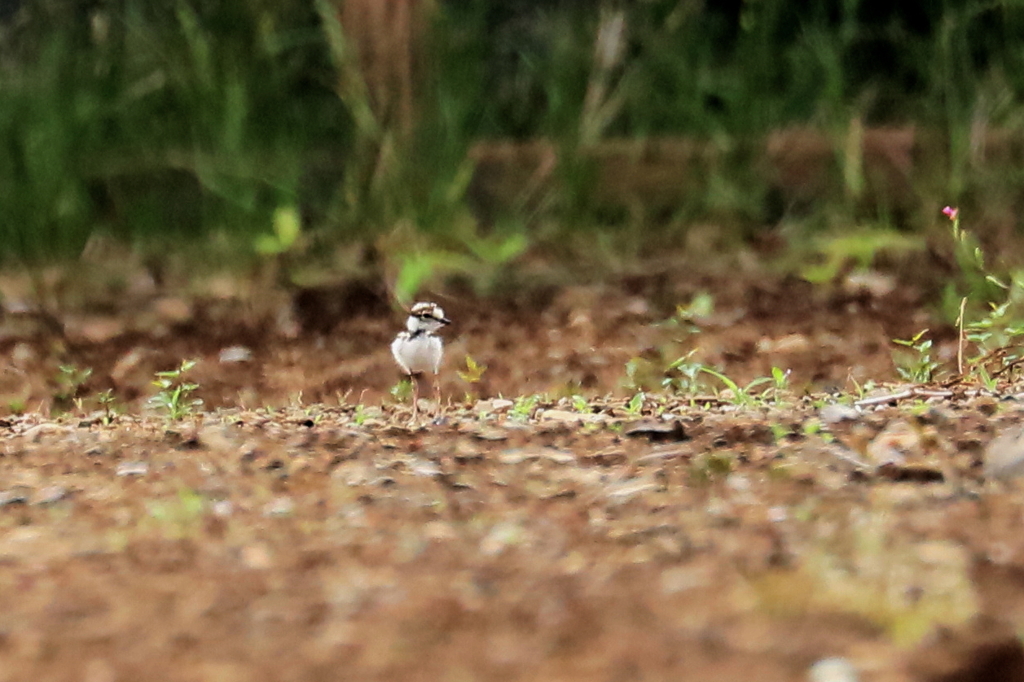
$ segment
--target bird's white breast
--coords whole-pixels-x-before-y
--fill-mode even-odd
[[[402,334],[393,341],[391,348],[394,358],[406,373],[413,374],[427,372],[432,372],[436,374],[439,370],[443,352],[442,340],[438,336],[430,334],[421,334],[414,336]]]

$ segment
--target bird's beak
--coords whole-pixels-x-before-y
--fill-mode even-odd
[[[448,318],[440,317],[442,318],[437,318],[439,322],[445,325],[447,325],[451,323],[451,322]]]

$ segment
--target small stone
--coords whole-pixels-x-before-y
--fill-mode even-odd
[[[264,570],[270,568],[272,564],[272,558],[269,550],[265,544],[257,543],[242,548],[240,557],[243,564],[248,568],[256,570]]]
[[[62,431],[62,427],[51,423],[41,423],[27,429],[23,434],[26,439],[37,444],[41,440],[44,435]]]
[[[650,480],[640,479],[634,479],[609,486],[606,493],[608,497],[619,502],[624,502],[638,495],[658,489],[658,485]]]
[[[434,520],[425,524],[423,528],[423,536],[428,539],[433,540],[452,540],[457,538],[458,536],[451,524],[443,521],[438,521]]]
[[[26,343],[22,342],[15,345],[11,352],[11,360],[14,365],[18,367],[24,367],[36,359],[36,353],[32,346]]]
[[[516,465],[528,461],[538,459],[538,454],[532,451],[528,451],[521,449],[508,450],[498,454],[498,463],[505,465]]]
[[[165,324],[180,324],[189,321],[193,315],[192,306],[186,301],[180,298],[174,297],[163,297],[153,302],[152,309],[159,320]]]
[[[116,475],[121,477],[130,476],[142,476],[148,473],[149,469],[149,463],[142,461],[129,461],[118,464],[116,471]]]
[[[624,435],[631,437],[645,437],[652,442],[669,441],[682,441],[688,439],[682,424],[679,420],[675,419],[669,421],[650,419],[644,419],[627,424],[623,430]]]
[[[666,569],[661,573],[661,591],[666,594],[676,594],[695,589],[705,588],[712,580],[714,574],[706,564],[695,564],[686,566],[678,566]]]
[[[516,405],[512,400],[497,398],[499,399],[484,400],[478,401],[473,409],[478,413],[502,413],[507,411]]]
[[[229,500],[216,500],[211,505],[211,510],[214,516],[223,517],[221,518],[230,516],[233,512],[233,503]]]
[[[624,306],[624,310],[627,314],[638,317],[645,317],[649,316],[651,311],[649,302],[642,297],[636,296],[629,299]]]
[[[276,498],[264,506],[263,512],[264,516],[271,517],[281,517],[288,516],[294,512],[295,504],[291,498],[282,496]]]
[[[27,503],[29,499],[30,489],[24,486],[17,486],[5,491],[0,491],[0,507],[15,504],[23,504]]]
[[[612,466],[625,463],[628,458],[624,450],[613,446],[594,452],[588,452],[581,454],[580,459],[584,462],[601,466]],[[637,461],[639,465],[645,457],[640,457]],[[652,456],[647,455],[648,458]]]
[[[540,411],[539,420],[544,421],[568,424],[579,423],[599,423],[607,420],[607,416],[602,414],[597,414],[554,409]]]
[[[921,438],[917,430],[906,421],[900,420],[890,424],[867,445],[866,454],[872,464],[879,467],[888,464],[899,466],[920,457],[922,448],[921,443]]]
[[[244,346],[231,346],[221,350],[218,357],[220,364],[228,364],[248,362],[252,360],[253,356],[252,351],[248,348]]]
[[[859,419],[861,415],[860,411],[855,408],[850,406],[833,403],[825,406],[820,410],[819,415],[820,419],[826,424],[833,425],[845,421],[855,421]]]
[[[480,461],[484,459],[484,454],[471,443],[464,440],[461,440],[456,443],[455,450],[453,457],[457,462],[463,463],[475,461]]]
[[[774,353],[783,354],[788,353],[793,354],[806,352],[810,350],[813,345],[806,335],[795,333],[781,337],[780,339],[763,338],[758,342],[757,347],[758,351],[762,353]]]
[[[36,505],[45,506],[53,504],[62,500],[68,497],[69,493],[65,487],[58,485],[52,485],[41,489],[33,496],[32,503]]]
[[[576,458],[572,453],[560,450],[552,449],[546,449],[540,452],[541,457],[556,464],[564,465],[568,464],[575,463]]]
[[[996,479],[1007,480],[1020,476],[1024,471],[1024,429],[1018,427],[1005,431],[990,442],[983,454],[983,471],[986,479]]]
[[[734,473],[727,476],[725,483],[728,488],[738,492],[748,492],[751,488],[751,483],[749,478],[741,474]]]
[[[508,432],[504,429],[483,427],[474,431],[472,435],[475,439],[491,442],[497,442],[507,440],[508,436]]]
[[[508,547],[522,544],[526,538],[523,528],[514,522],[500,522],[494,526],[486,536],[481,540],[480,547],[481,553],[488,556],[494,556],[500,554]]]
[[[859,678],[855,668],[846,658],[833,657],[820,660],[813,664],[808,671],[808,682],[858,682]]]
[[[428,477],[434,477],[442,475],[442,471],[439,465],[433,461],[416,459],[412,461],[408,464],[410,472],[417,476]]]
[[[897,279],[891,275],[875,270],[856,270],[845,277],[841,285],[848,295],[854,296],[865,294],[875,298],[882,298],[895,291],[898,286]]]

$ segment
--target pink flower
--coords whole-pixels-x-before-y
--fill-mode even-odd
[[[941,212],[948,217],[952,221],[957,220],[958,216],[958,208],[954,207],[946,206]]]

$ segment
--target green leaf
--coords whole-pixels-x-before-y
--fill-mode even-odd
[[[279,207],[275,210],[273,220],[273,229],[281,244],[287,249],[294,245],[300,235],[301,229],[301,220],[297,209],[293,206]]]
[[[415,255],[407,255],[402,258],[395,286],[395,291],[398,301],[407,305],[411,303],[422,285],[434,272],[434,261],[427,256]]]
[[[276,235],[263,234],[256,237],[254,241],[254,247],[257,253],[267,256],[281,254],[285,249]]]

